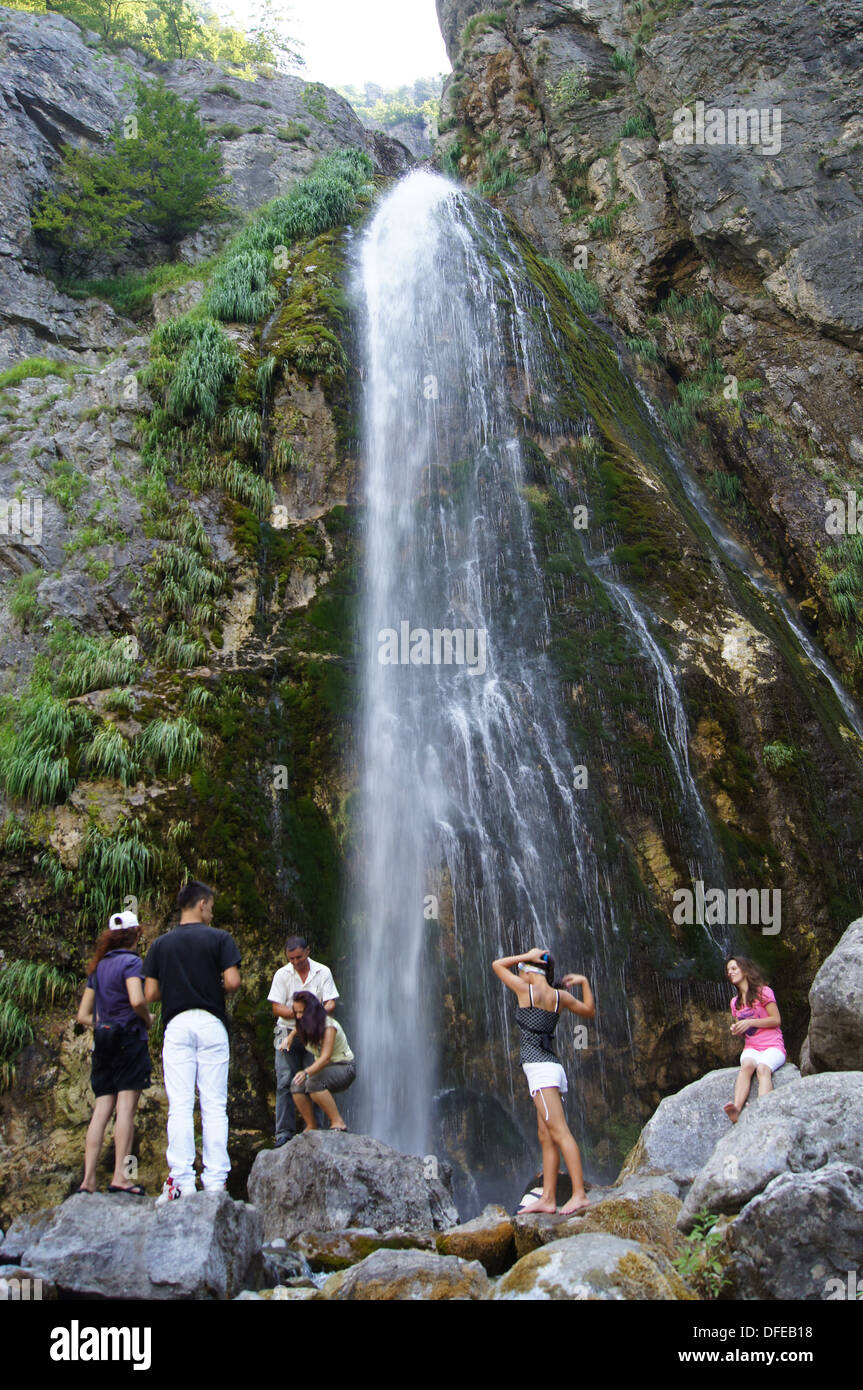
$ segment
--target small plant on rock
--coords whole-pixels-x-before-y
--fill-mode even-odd
[[[683,1280],[705,1299],[716,1299],[728,1280],[728,1257],[724,1252],[725,1230],[718,1228],[716,1215],[703,1208],[695,1218],[692,1231],[683,1239],[684,1249],[672,1262]]]

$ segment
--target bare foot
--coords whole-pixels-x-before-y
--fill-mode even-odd
[[[564,1206],[560,1208],[560,1214],[569,1215],[582,1214],[587,1210],[590,1205],[585,1193],[583,1193],[579,1196],[574,1195]]]
[[[523,1205],[519,1207],[517,1215],[544,1213],[554,1214],[557,1211],[554,1202],[548,1202],[541,1199],[529,1205]]]
[[[729,1102],[722,1107],[732,1123],[737,1123],[740,1112],[733,1102]]]

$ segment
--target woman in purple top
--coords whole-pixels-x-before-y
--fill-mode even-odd
[[[742,1036],[743,1046],[733,1100],[723,1107],[732,1123],[736,1123],[748,1097],[753,1074],[757,1074],[760,1097],[773,1090],[773,1074],[786,1061],[786,1050],[780,1026],[781,1019],[773,991],[766,983],[762,974],[750,959],[737,955],[726,960],[726,976],[737,992],[730,1004],[732,1019],[731,1031],[734,1036]]]
[[[107,930],[99,937],[89,968],[88,980],[77,1015],[77,1023],[94,1028],[91,1085],[96,1101],[85,1141],[85,1173],[78,1192],[96,1192],[96,1171],[107,1125],[116,1107],[114,1175],[108,1191],[145,1197],[143,1186],[129,1180],[135,1171],[129,1163],[134,1133],[134,1118],[141,1092],[150,1085],[150,1061],[147,1035],[153,1021],[144,999],[142,960],[134,950],[142,930],[133,912],[113,913]]]

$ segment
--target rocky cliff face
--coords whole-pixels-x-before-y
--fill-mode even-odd
[[[318,950],[336,951],[344,796],[340,751],[350,730],[344,695],[348,667],[356,461],[355,364],[328,374],[316,354],[340,316],[331,293],[342,272],[349,228],[335,229],[295,253],[280,307],[287,319],[262,326],[226,325],[245,367],[243,406],[253,402],[250,440],[211,439],[194,475],[163,477],[146,439],[158,391],[145,387],[150,332],[200,301],[208,274],[194,267],[265,201],[290,189],[327,153],[348,148],[367,150],[380,177],[402,173],[411,157],[397,141],[365,131],[347,103],[330,90],[285,75],[244,81],[205,62],[146,64],[135,52],[106,56],[62,18],[0,10],[0,155],[6,212],[0,261],[0,367],[44,359],[2,390],[0,497],[41,499],[37,526],[4,525],[0,548],[4,725],[10,733],[22,700],[41,689],[39,670],[78,721],[63,788],[2,798],[0,952],[61,971],[60,993],[16,995],[15,1006],[34,1030],[23,1052],[3,1040],[5,1094],[0,1095],[0,1181],[3,1215],[63,1195],[78,1165],[87,1110],[88,1044],[69,1023],[83,965],[104,909],[85,906],[87,863],[109,842],[129,857],[122,875],[153,935],[169,920],[174,887],[186,873],[223,880],[222,921],[241,939],[249,989],[237,1011],[232,1086],[238,1149],[259,1144],[270,1128],[271,1028],[265,997],[289,927],[313,932]],[[53,177],[63,143],[100,143],[132,104],[129,79],[159,75],[184,98],[198,98],[202,119],[218,128],[236,222],[189,238],[179,252],[189,271],[132,323],[99,298],[77,299],[57,287],[30,225],[30,209]],[[182,548],[194,552],[219,603],[204,641],[168,654],[142,635],[148,614],[159,623],[166,557]],[[208,757],[124,771],[82,751],[97,729],[130,748],[153,719],[199,729]],[[164,1095],[157,1086],[140,1109],[141,1177],[152,1190],[160,1181]],[[158,264],[166,251],[150,241],[104,269],[114,276]],[[109,659],[68,682],[71,666],[85,649]],[[254,380],[262,359],[270,362],[265,407]],[[290,777],[290,812],[275,788]],[[243,483],[227,483],[231,455]],[[232,887],[217,864],[233,861]]]
[[[854,617],[837,609],[823,503],[855,483],[863,455],[859,271],[859,27],[851,4],[660,3],[646,10],[608,0],[507,5],[487,12],[474,0],[440,1],[441,23],[456,67],[442,107],[440,161],[502,205],[552,321],[560,409],[587,433],[552,429],[541,392],[521,403],[533,471],[529,490],[573,738],[595,758],[596,836],[608,885],[626,907],[627,1062],[635,1079],[610,1116],[601,1058],[586,1061],[583,1093],[604,1134],[588,1157],[606,1169],[662,1095],[731,1058],[715,987],[699,976],[694,933],[669,924],[671,891],[687,879],[687,827],[657,708],[656,669],[637,651],[585,563],[568,505],[587,500],[617,574],[644,605],[687,710],[690,758],[732,882],[783,889],[783,934],[753,941],[780,992],[792,1047],[804,1036],[807,989],[820,962],[857,910],[863,877],[860,745],[835,699],[756,588],[717,548],[686,496],[691,473],[707,484],[728,528],[790,596],[852,685],[861,683]],[[100,140],[132,103],[125,81],[144,69],[138,55],[103,56],[63,19],[0,10],[0,82],[7,226],[0,248],[0,368],[39,354],[52,362],[0,392],[0,497],[41,496],[41,535],[1,536],[4,740],[39,730],[43,792],[3,797],[0,951],[64,972],[53,1003],[47,974],[18,998],[34,1037],[8,1055],[0,1106],[0,1224],[25,1207],[60,1199],[79,1168],[87,1106],[87,1045],[68,1020],[105,894],[135,893],[152,937],[168,923],[174,889],[187,873],[217,882],[217,918],[242,944],[245,988],[234,1015],[231,1133],[239,1187],[269,1129],[272,1062],[267,990],[286,929],[305,930],[339,975],[342,873],[350,845],[358,544],[358,359],[343,287],[351,241],[372,202],[363,192],[348,223],[292,248],[274,313],[225,328],[240,365],[213,431],[190,421],[153,445],[165,391],[150,333],[201,301],[217,236],[198,234],[181,248],[190,272],[133,323],[100,299],[78,300],[56,286],[29,226],[34,197],[51,182],[62,143]],[[246,82],[197,61],[149,67],[220,128],[230,198],[241,217],[292,186],[321,156],[349,145],[371,154],[379,185],[409,163],[400,144],[368,134],[336,94],[287,76]],[[674,110],[697,103],[783,110],[781,151],[675,143]],[[477,1140],[498,1122],[486,1039],[470,1039],[477,1072],[444,1123],[452,1152],[471,1170],[489,1162]],[[141,1178],[153,1189],[163,1178],[164,1095],[156,1087],[140,1110]],[[680,449],[669,456],[639,410],[638,389],[651,395]],[[445,1002],[447,1038],[468,1037],[454,970]],[[449,964],[459,959],[443,883],[440,944]],[[199,586],[194,603],[172,608],[178,578]],[[136,267],[158,263],[156,243],[136,247]],[[600,324],[587,321],[568,296],[572,289]],[[462,1078],[464,1058],[452,1052],[445,1066]]]
[[[406,168],[410,157],[398,141],[367,132],[347,102],[333,91],[288,75],[263,75],[247,82],[206,61],[147,62],[132,49],[117,56],[105,54],[72,23],[54,14],[36,15],[0,8],[0,172],[5,192],[4,238],[0,244],[0,368],[27,356],[46,352],[59,359],[95,363],[94,353],[120,347],[130,331],[103,302],[72,300],[45,278],[44,250],[36,246],[29,215],[41,191],[50,186],[62,145],[99,144],[134,106],[133,78],[160,78],[184,100],[198,100],[202,120],[220,133],[223,167],[229,180],[224,197],[241,214],[251,212],[305,174],[323,154],[351,146],[369,150],[380,169],[392,174]],[[180,256],[194,263],[214,248],[219,231],[190,238]],[[158,261],[158,247],[150,247],[143,258]]]
[[[729,521],[797,597],[850,682],[860,687],[859,627],[838,622],[824,555],[826,502],[857,483],[863,458],[863,396],[861,390],[863,96],[859,7],[847,0],[816,6],[792,0],[765,7],[756,0],[657,0],[647,5],[595,0],[579,5],[514,0],[492,12],[469,0],[437,0],[442,28],[455,69],[442,100],[439,158],[470,183],[487,187],[543,250],[589,275],[655,397],[666,404],[702,474],[731,476]],[[702,328],[669,295],[711,295],[721,310],[707,378]],[[729,143],[726,112],[747,111],[747,143]],[[693,143],[680,143],[674,133],[687,134],[682,108],[691,114]],[[702,134],[695,127],[699,102],[707,116]],[[697,400],[694,421],[685,407]]]

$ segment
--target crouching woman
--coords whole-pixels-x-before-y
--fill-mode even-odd
[[[280,1045],[287,1050],[298,1040],[314,1058],[313,1063],[295,1075],[291,1087],[294,1102],[308,1129],[318,1129],[313,1106],[318,1105],[330,1121],[330,1129],[343,1131],[347,1128],[332,1095],[347,1090],[356,1077],[355,1060],[342,1026],[323,1006],[311,991],[300,991],[293,995],[292,1006],[296,1027]]]

